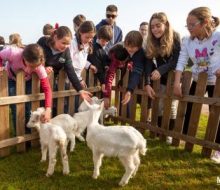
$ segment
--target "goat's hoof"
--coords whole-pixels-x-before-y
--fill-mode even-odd
[[[49,177],[53,175],[49,173],[46,173],[46,177]]]
[[[41,159],[40,162],[43,163],[41,162],[46,162],[46,159]]]
[[[92,178],[93,176],[93,179],[97,179],[98,177],[98,175],[97,174],[93,174]]]
[[[128,183],[127,182],[123,181],[120,181],[119,186],[124,186]]]
[[[69,176],[70,171],[63,171],[63,175],[67,176],[68,174]]]

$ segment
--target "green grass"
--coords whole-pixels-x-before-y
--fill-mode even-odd
[[[117,158],[104,158],[102,166],[100,170],[101,174],[97,181],[92,178],[93,167],[92,154],[86,143],[76,141],[76,148],[74,152],[69,154],[70,172],[71,170],[70,176],[62,176],[62,166],[59,157],[55,168],[55,172],[53,176],[48,179],[45,175],[47,169],[48,163],[40,163],[41,154],[40,152],[40,148],[35,148],[23,153],[15,153],[5,158],[0,158],[0,189],[7,190],[28,190],[26,189],[35,190],[67,190],[71,189],[76,190],[113,190],[117,189],[130,190],[183,190],[204,190],[202,189],[209,190],[220,189],[216,181],[218,176],[220,178],[220,166],[214,163],[209,159],[202,157],[200,153],[201,147],[195,147],[193,153],[189,153],[183,150],[184,149],[183,144],[178,148],[167,145],[157,139],[149,139],[149,135],[147,130],[144,135],[148,140],[148,151],[146,156],[141,156],[141,164],[136,176],[130,180],[128,185],[122,188],[117,185],[124,172],[124,169]],[[198,138],[202,138],[204,136],[205,128],[207,121],[207,116],[203,115],[200,119]]]
[[[41,152],[39,148],[32,149],[25,153],[16,153],[5,158],[0,158],[0,189],[6,189],[11,190],[16,189],[49,189],[53,190],[72,189],[94,190],[99,189],[119,189],[118,184],[123,174],[124,170],[117,158],[104,158],[102,164],[100,177],[96,180],[91,177],[93,169],[92,155],[85,143],[77,142],[75,151],[69,155],[70,168],[71,172],[69,176],[63,176],[61,163],[59,158],[56,166],[54,175],[48,179],[45,175],[48,163],[40,163]],[[158,140],[148,139],[148,150],[147,155],[141,158],[141,164],[136,176],[130,180],[128,185],[120,189],[132,190],[147,189],[147,190],[164,189],[174,190],[178,189],[216,189],[219,187],[216,183],[217,176],[220,176],[220,167],[208,159],[201,156],[200,152],[194,151],[193,153],[189,153],[180,148],[169,146]],[[147,131],[145,135],[147,139],[148,137]]]

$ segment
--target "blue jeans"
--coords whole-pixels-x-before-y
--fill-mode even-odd
[[[15,81],[11,79],[9,79],[8,82],[8,92],[9,96],[16,96],[16,81]],[[13,128],[15,132],[16,135],[16,106],[15,104],[11,104],[10,106],[12,118],[13,124]],[[31,106],[31,102],[27,102],[26,104],[25,102],[25,125],[26,127],[26,125],[28,121],[30,116]],[[32,86],[32,81],[30,80],[28,81],[26,81],[26,85],[25,94],[31,94]],[[25,127],[25,132],[28,133],[30,133],[31,130],[29,128]]]

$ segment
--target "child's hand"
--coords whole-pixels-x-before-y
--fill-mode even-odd
[[[51,67],[46,67],[46,71],[48,75],[49,74],[53,72],[53,68]]]
[[[126,92],[124,97],[122,101],[122,104],[125,105],[130,101],[131,97],[131,92],[127,91],[129,92]]]
[[[156,95],[154,90],[153,89],[150,85],[146,85],[145,87],[144,85],[144,90],[146,91],[148,96],[152,99],[155,99],[156,96],[154,95]]]
[[[82,87],[83,88],[87,88],[87,86],[84,80],[80,81],[80,83]]]
[[[109,66],[105,66],[105,71],[107,72],[109,70]]]
[[[182,90],[180,84],[176,84],[174,83],[173,95],[174,94],[176,96],[182,97],[183,95],[182,94]]]
[[[3,75],[4,67],[0,67],[0,76]]]
[[[105,109],[108,109],[110,105],[110,101],[109,98],[104,98],[104,105]]]
[[[46,108],[45,112],[44,113],[43,115],[42,113],[41,119],[40,117],[42,123],[45,123],[50,121],[51,117],[51,108]]]
[[[84,90],[80,90],[80,92],[79,90],[81,98],[87,100],[90,104],[92,101],[91,96],[93,95],[89,92]]]
[[[105,84],[102,84],[101,87],[102,92],[105,92]]]
[[[91,69],[93,73],[97,73],[97,68],[93,65],[91,63],[90,68]]]
[[[151,74],[151,80],[159,80],[161,77],[161,75],[158,70],[154,70]]]
[[[215,73],[216,77],[220,77],[220,69],[218,69]]]

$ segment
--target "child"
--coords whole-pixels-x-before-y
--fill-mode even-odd
[[[142,47],[143,39],[139,31],[131,31],[125,36],[124,46],[129,54],[130,56],[133,67],[131,72],[130,72],[128,85],[127,90],[123,99],[122,102],[123,105],[127,104],[130,100],[131,96],[131,94],[136,87],[139,83],[144,70],[144,68],[146,64],[146,57],[144,51],[144,50]]]
[[[148,22],[142,22],[139,27],[139,31],[141,34],[143,38],[143,48],[145,49],[147,44],[147,40],[148,28],[148,24],[149,26]]]
[[[72,38],[72,36],[71,32],[69,28],[65,26],[61,26],[56,30],[54,31],[52,35],[48,38],[44,38],[41,42],[37,42],[40,44],[43,49],[45,54],[46,59],[45,60],[45,65],[48,73],[49,72],[54,72],[55,77],[57,77],[58,73],[63,67],[65,72],[66,72],[69,79],[73,86],[80,94],[80,96],[90,102],[91,98],[90,97],[91,93],[86,91],[82,90],[82,86],[81,86],[76,74],[75,70],[74,70],[70,54],[69,46]]]
[[[187,24],[186,26],[191,36],[184,38],[176,68],[174,86],[174,94],[178,96],[182,96],[182,92],[180,84],[180,80],[186,63],[189,57],[193,61],[192,71],[193,81],[191,85],[190,91],[190,95],[194,95],[196,87],[198,76],[200,72],[206,72],[208,75],[206,90],[208,92],[208,96],[211,97],[213,96],[214,86],[215,88],[216,77],[220,77],[220,66],[219,62],[220,58],[220,32],[216,31],[216,28],[219,24],[219,18],[212,16],[210,9],[207,7],[199,7],[190,11],[187,18]],[[190,118],[192,108],[192,103],[188,103],[185,118],[183,133],[187,135]],[[213,155],[211,159],[220,164],[220,152],[216,151]],[[216,142],[220,144],[220,128],[219,126],[216,138]]]
[[[91,54],[93,50],[92,43],[94,35],[95,37],[96,30],[94,25],[92,21],[84,21],[80,26],[78,30],[71,43],[70,50],[70,52],[72,60],[72,64],[76,73],[77,77],[80,82],[82,88],[86,88],[87,86],[84,80],[82,79],[81,74],[84,68],[96,69],[95,68],[95,67],[91,65],[90,67],[90,63],[87,60],[88,53],[89,54]]]
[[[145,82],[146,82],[145,89],[149,97],[153,99],[155,98],[155,93],[152,87],[151,88],[149,77],[153,81],[160,79],[160,93],[162,94],[166,93],[166,86],[168,75],[170,71],[175,69],[177,61],[179,56],[180,46],[180,37],[171,27],[167,17],[165,13],[159,12],[160,13],[155,13],[151,16],[149,25],[149,29],[147,41],[146,51],[148,60],[148,64],[146,66],[147,71],[145,77],[146,77]],[[169,129],[173,129],[174,125],[174,120],[176,119],[176,115],[177,109],[176,111],[177,104],[176,106],[176,101],[173,100],[171,110],[171,117]],[[159,112],[158,125],[160,128],[162,119],[163,111],[163,100],[161,99],[159,103]],[[171,137],[167,137],[167,143],[171,144]]]
[[[88,56],[88,61],[93,65],[94,65],[97,71],[96,73],[95,71],[95,76],[97,77],[100,82],[102,87],[102,91],[104,91],[105,87],[105,74],[109,64],[109,60],[108,56],[105,51],[104,48],[108,42],[112,39],[113,34],[112,29],[110,26],[106,25],[101,27],[100,28],[97,33],[97,39],[95,43],[93,45],[93,53],[89,55]]]
[[[20,34],[16,33],[12,34],[9,36],[9,45],[15,46],[20,48],[24,48],[24,44],[23,46],[22,41]]]
[[[108,54],[109,49],[114,45],[122,41],[122,31],[120,27],[116,25],[116,20],[118,13],[118,9],[116,5],[108,5],[106,8],[106,19],[102,19],[96,26],[96,30],[98,31],[100,27],[104,25],[108,25],[112,27],[113,31],[113,37],[105,47],[105,50]]]
[[[111,93],[112,87],[112,83],[114,79],[116,71],[119,67],[122,71],[122,73],[125,73],[126,71],[127,66],[129,58],[129,55],[127,51],[121,43],[119,43],[115,45],[109,50],[109,54],[110,62],[109,68],[106,73],[105,84],[105,88],[103,93],[104,99],[104,104],[106,109],[108,109],[110,105]]]
[[[9,96],[13,96],[16,95],[16,74],[19,70],[23,70],[25,72],[26,88],[26,93],[28,88],[29,90],[30,88],[31,80],[31,75],[34,71],[37,74],[40,80],[41,88],[43,89],[45,96],[45,106],[46,110],[45,114],[42,119],[42,122],[47,122],[50,120],[51,114],[51,110],[52,94],[49,81],[47,75],[46,71],[43,65],[44,65],[45,59],[44,54],[42,49],[39,45],[35,44],[30,44],[25,47],[25,49],[19,48],[14,46],[10,46],[6,48],[0,52],[0,62],[4,61],[2,60],[7,60],[8,62],[6,69],[8,74],[9,80]],[[12,105],[12,114],[14,125],[16,124],[16,115],[15,105]],[[30,106],[26,107],[26,112],[25,116],[26,118],[26,122],[28,121],[29,117],[30,110]]]
[[[86,21],[86,17],[84,15],[80,14],[76,15],[73,19],[73,26],[75,33],[76,33],[79,28],[79,27],[82,23]]]

